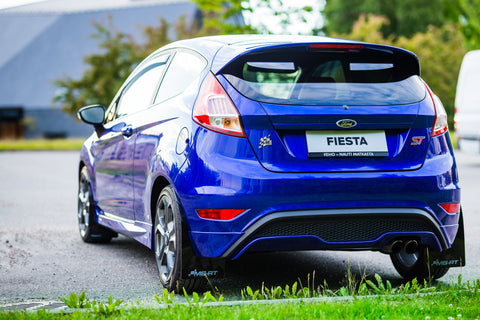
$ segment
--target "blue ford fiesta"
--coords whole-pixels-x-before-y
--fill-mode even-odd
[[[413,53],[394,47],[318,37],[244,35],[207,37],[175,42],[156,51],[143,61],[128,78],[107,109],[98,105],[85,107],[77,113],[83,121],[94,126],[95,131],[82,148],[79,165],[78,223],[82,239],[87,242],[106,242],[119,233],[135,239],[154,251],[161,282],[168,289],[200,290],[207,277],[220,277],[224,272],[225,260],[237,258],[248,252],[295,250],[370,250],[388,254],[400,275],[406,278],[440,278],[451,268],[465,265],[464,236],[457,168],[448,131],[446,113],[439,99],[421,79],[419,61]]]

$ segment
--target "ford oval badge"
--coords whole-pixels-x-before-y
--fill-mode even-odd
[[[336,125],[341,128],[352,128],[356,126],[357,124],[358,123],[354,120],[350,119],[343,119],[336,122]]]

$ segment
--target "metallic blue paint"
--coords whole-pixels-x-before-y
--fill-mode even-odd
[[[248,138],[234,137],[210,131],[192,121],[192,109],[203,79],[210,70],[215,73],[237,56],[257,49],[272,46],[261,38],[248,42],[249,37],[207,38],[178,42],[158,51],[186,47],[199,51],[208,61],[208,66],[197,82],[182,94],[138,113],[109,122],[100,136],[95,133],[86,141],[81,151],[81,166],[88,167],[97,213],[96,221],[100,224],[127,235],[152,248],[152,201],[157,201],[152,193],[157,179],[168,181],[174,189],[180,202],[194,252],[198,257],[221,257],[256,222],[272,213],[293,211],[398,208],[421,210],[430,216],[440,230],[439,234],[424,232],[396,233],[388,232],[373,240],[329,243],[315,236],[281,236],[254,239],[242,247],[232,258],[236,258],[247,251],[270,250],[379,250],[395,238],[408,236],[418,238],[423,246],[440,251],[452,246],[458,228],[459,214],[448,214],[440,207],[440,203],[460,202],[458,175],[449,133],[430,138],[435,115],[433,104],[428,94],[423,101],[409,105],[381,107],[377,106],[351,107],[347,112],[341,107],[280,106],[261,103],[247,99],[235,90],[221,74],[216,76],[238,109]],[[314,159],[308,158],[304,130],[338,129],[334,123],[343,118],[354,119],[358,124],[356,129],[385,129],[389,156],[380,158],[358,158]],[[206,220],[199,217],[196,212],[197,208],[232,208],[247,209],[244,213],[229,221]],[[269,135],[273,145],[259,149],[258,145],[261,138]],[[426,136],[420,146],[409,146],[413,136]],[[290,41],[268,38],[279,46],[288,46]],[[322,42],[325,38],[300,38],[304,41]],[[180,135],[184,140],[181,152],[176,152]],[[125,135],[126,126],[132,129],[131,135]],[[237,41],[241,44],[226,45]]]

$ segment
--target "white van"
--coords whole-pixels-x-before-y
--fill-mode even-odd
[[[467,53],[464,58],[461,67],[457,84],[455,104],[455,133],[459,149],[468,152],[480,153],[480,50],[475,50]]]

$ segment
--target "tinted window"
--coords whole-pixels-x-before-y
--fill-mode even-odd
[[[419,70],[418,62],[414,56],[405,52],[383,51],[366,49],[353,51],[310,51],[304,47],[280,48],[250,53],[239,58],[228,65],[221,71],[227,80],[242,94],[252,99],[263,102],[283,104],[314,105],[385,105],[414,103],[423,100],[425,96],[425,87],[418,76]]]
[[[137,112],[150,106],[152,101],[155,90],[156,89],[165,66],[164,64],[156,64],[147,68],[135,79],[128,85],[120,98],[117,108],[117,117],[119,117]]]
[[[207,64],[206,60],[200,56],[196,54],[184,51],[178,51],[175,55],[163,79],[155,99],[155,104],[171,98],[183,92],[200,74],[203,71]]]
[[[169,54],[162,54],[162,55],[154,57],[142,63],[127,80],[126,85],[122,87],[120,95],[110,107],[107,112],[106,122],[108,122],[114,119],[128,114],[131,114],[149,107],[152,103],[154,93],[157,88],[162,75],[165,69]]]

